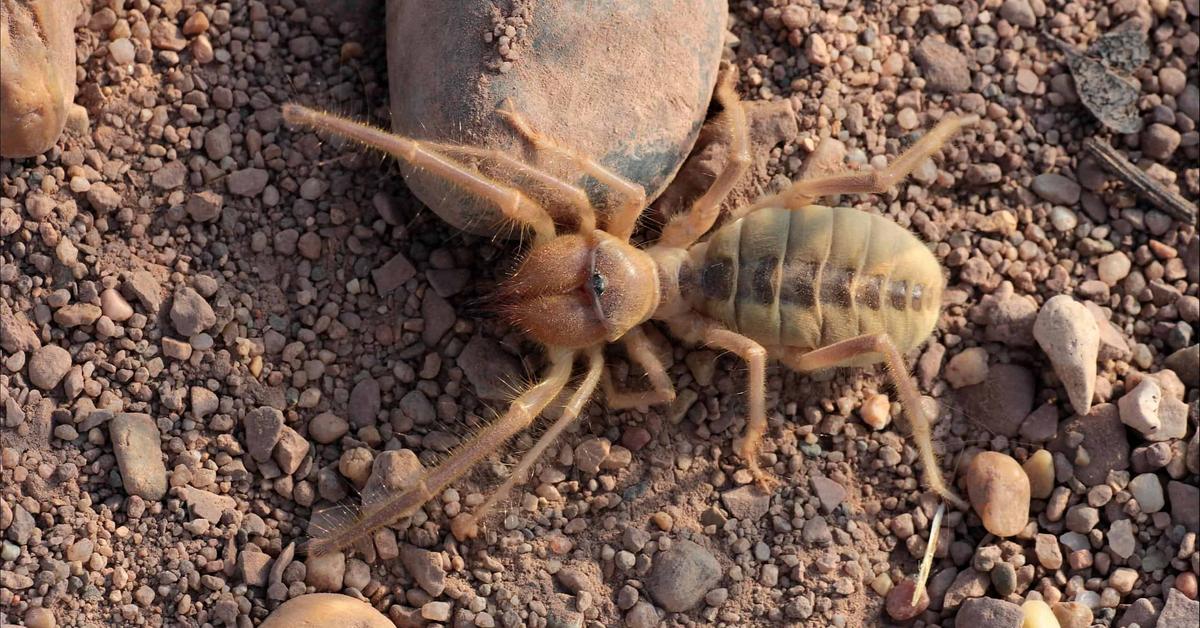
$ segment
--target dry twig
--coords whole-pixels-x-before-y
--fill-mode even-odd
[[[1196,205],[1170,190],[1144,172],[1109,144],[1093,138],[1086,138],[1083,143],[1084,149],[1097,160],[1104,168],[1117,176],[1163,212],[1179,220],[1190,223],[1196,221],[1198,213]]]

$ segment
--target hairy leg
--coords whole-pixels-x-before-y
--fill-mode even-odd
[[[839,366],[855,358],[873,354],[878,356],[885,365],[900,397],[904,413],[916,442],[925,473],[926,482],[932,490],[956,507],[965,510],[969,507],[944,481],[933,449],[931,424],[921,407],[918,389],[906,367],[903,358],[888,334],[875,334],[856,337],[805,353],[795,350],[786,351],[780,354],[781,361],[794,370],[806,372]]]
[[[778,194],[755,203],[751,209],[766,206],[779,206],[795,209],[809,205],[822,197],[846,194],[881,193],[890,189],[906,177],[924,161],[938,151],[946,142],[963,128],[976,124],[979,120],[977,115],[962,116],[948,116],[884,169],[880,170],[872,169],[813,177],[795,182],[789,188]]]
[[[771,488],[776,481],[772,475],[759,466],[758,452],[767,429],[765,404],[766,382],[765,376],[767,352],[759,343],[741,334],[717,327],[713,327],[704,332],[702,338],[705,344],[732,352],[746,361],[748,370],[748,421],[745,429],[737,444],[740,455],[746,460],[747,467],[758,484],[764,488]]]
[[[506,217],[533,231],[537,242],[547,241],[555,236],[555,228],[550,214],[538,204],[519,191],[487,178],[477,171],[438,152],[432,143],[401,136],[367,125],[329,114],[315,111],[296,104],[285,104],[282,110],[284,119],[289,123],[327,132],[359,142],[367,146],[386,152],[411,165],[425,170],[470,193],[493,202]]]
[[[470,471],[476,464],[501,447],[514,435],[528,426],[559,393],[569,381],[575,354],[572,349],[550,348],[549,365],[543,379],[520,394],[511,404],[508,410],[472,438],[456,449],[440,464],[417,477],[404,489],[364,504],[353,516],[328,518],[307,544],[310,552],[317,555],[350,547],[367,538],[376,530],[411,515],[450,484]]]
[[[520,179],[529,184],[553,193],[554,199],[563,204],[569,213],[556,212],[555,219],[576,218],[579,223],[578,230],[583,233],[590,232],[596,228],[596,220],[595,211],[586,193],[581,187],[567,182],[547,172],[521,161],[502,151],[465,146],[456,146],[438,143],[432,145],[441,153],[456,159],[480,161],[481,170],[494,170],[507,180]],[[553,213],[559,203],[544,202],[544,206]],[[529,189],[519,183],[516,187],[523,189]]]
[[[675,390],[661,362],[654,352],[652,343],[639,327],[635,327],[625,334],[621,340],[630,358],[646,372],[651,384],[651,391],[618,391],[614,387],[609,370],[605,369],[601,380],[607,407],[615,410],[649,406],[672,402],[675,398]]]
[[[510,100],[506,101],[497,113],[501,116],[538,151],[547,153],[572,164],[583,173],[588,175],[610,190],[619,199],[617,208],[609,216],[606,226],[606,231],[618,238],[627,241],[632,235],[638,218],[646,207],[646,192],[641,186],[626,179],[589,157],[569,148],[562,147],[544,134],[534,129],[524,115],[516,111]]]
[[[695,242],[711,229],[719,215],[721,204],[749,167],[751,162],[749,143],[749,129],[744,110],[735,92],[736,72],[730,71],[724,74],[716,89],[715,98],[723,109],[716,121],[726,132],[730,141],[728,157],[725,166],[705,193],[694,202],[690,210],[673,218],[664,228],[658,245],[684,248]]]
[[[452,530],[456,538],[463,540],[475,537],[478,533],[478,522],[488,515],[491,510],[496,504],[505,499],[517,484],[525,482],[534,463],[541,458],[545,451],[578,416],[596,388],[603,366],[603,357],[602,352],[598,346],[587,349],[588,369],[581,383],[566,404],[561,416],[522,458],[507,480],[487,498],[485,502],[472,512],[459,515],[452,522]]]

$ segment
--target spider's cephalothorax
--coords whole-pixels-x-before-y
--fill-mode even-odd
[[[531,250],[513,275],[501,285],[498,296],[503,312],[513,324],[544,345],[578,349],[601,343],[615,342],[628,331],[651,317],[658,304],[657,275],[654,262],[647,253],[603,231],[595,230],[590,233],[559,236]]]
[[[288,122],[337,133],[385,151],[495,205],[508,219],[532,233],[532,247],[513,275],[501,285],[497,297],[504,316],[547,349],[548,365],[541,379],[521,392],[504,414],[408,486],[385,495],[367,496],[355,516],[325,519],[308,546],[315,553],[350,546],[379,527],[410,514],[531,423],[569,385],[576,360],[586,361],[586,370],[559,416],[503,483],[482,505],[453,519],[453,531],[460,539],[476,535],[479,520],[529,473],[534,464],[601,386],[609,408],[644,407],[674,400],[673,384],[640,325],[651,318],[665,322],[676,337],[734,353],[748,362],[747,425],[736,447],[759,485],[772,487],[774,476],[759,466],[758,449],[766,430],[765,373],[768,356],[798,371],[882,362],[888,367],[920,452],[927,484],[944,499],[963,509],[966,504],[944,483],[932,445],[929,422],[920,409],[918,390],[905,369],[902,353],[922,343],[936,324],[944,279],[936,258],[915,236],[887,219],[851,209],[814,205],[821,196],[885,192],[935,152],[949,137],[978,118],[948,116],[886,169],[838,174],[800,180],[782,192],[731,212],[730,220],[711,234],[721,203],[749,165],[748,127],[729,72],[717,86],[714,124],[729,135],[728,164],[689,211],[670,219],[657,242],[643,251],[628,242],[645,205],[645,192],[586,156],[560,146],[531,128],[521,115],[506,108],[499,112],[531,145],[537,162],[554,161],[557,168],[545,169],[496,150],[433,143],[407,138],[293,105],[283,108]],[[603,346],[617,341],[645,372],[650,390],[616,391],[604,365]],[[584,176],[606,188],[612,205],[600,217],[578,182]],[[575,225],[561,234],[555,221]],[[565,164],[575,176],[557,176]]]

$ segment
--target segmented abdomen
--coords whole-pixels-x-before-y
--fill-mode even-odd
[[[763,208],[724,226],[692,250],[691,277],[681,277],[681,284],[690,283],[690,299],[696,310],[765,345],[813,349],[864,334],[887,332],[903,352],[916,346],[929,335],[938,317],[944,280],[938,263],[927,247],[908,231],[888,219],[852,209],[810,206],[797,210]]]

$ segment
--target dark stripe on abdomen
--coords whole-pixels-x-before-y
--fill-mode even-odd
[[[700,278],[701,290],[706,299],[717,301],[726,301],[733,295],[733,260],[727,256],[709,260],[702,269]]]
[[[823,275],[820,293],[821,297],[821,304],[826,305],[837,306],[844,309],[849,309],[853,304],[851,289],[855,276],[855,269],[847,268],[837,268],[827,267]]]
[[[816,293],[814,284],[819,265],[816,261],[797,260],[789,263],[783,268],[781,281],[780,298],[781,303],[803,308],[813,308],[816,304]]]
[[[779,257],[771,255],[760,258],[755,264],[752,275],[751,295],[756,304],[767,305],[774,303],[779,281]]]

